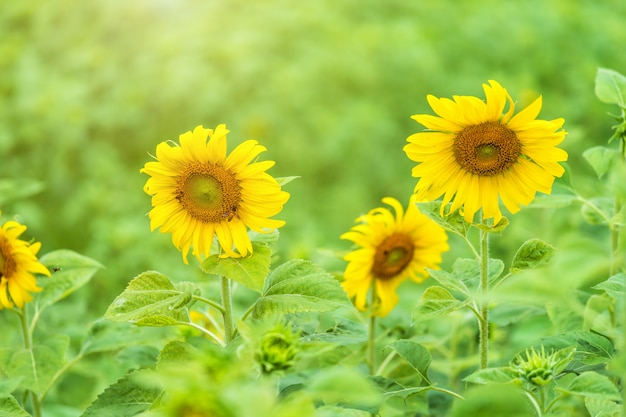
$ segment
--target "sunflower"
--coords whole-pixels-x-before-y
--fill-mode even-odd
[[[419,177],[415,190],[418,200],[435,200],[443,195],[442,214],[446,205],[452,201],[450,212],[463,208],[463,216],[467,222],[472,222],[476,212],[482,207],[482,220],[493,218],[496,224],[502,217],[499,204],[499,198],[510,213],[515,213],[520,210],[520,205],[528,205],[534,198],[537,191],[550,195],[555,177],[560,177],[565,170],[558,162],[567,161],[567,153],[556,146],[563,141],[566,132],[561,129],[565,120],[561,118],[549,121],[536,119],[542,106],[541,96],[514,116],[514,104],[508,92],[496,81],[489,81],[489,85],[483,84],[486,101],[470,96],[454,96],[453,100],[428,96],[428,103],[439,117],[423,114],[411,116],[414,120],[426,127],[427,131],[411,135],[403,150],[411,160],[419,163],[412,171],[413,177]],[[509,104],[507,112],[503,113],[508,99]]]
[[[30,243],[18,238],[28,228],[15,221],[8,221],[0,227],[0,309],[16,306],[21,309],[25,303],[32,301],[31,292],[38,292],[43,289],[37,286],[36,280],[33,274],[37,273],[50,276],[48,269],[38,261],[36,255],[42,245],[38,242]]]
[[[156,161],[147,162],[141,172],[150,175],[143,190],[152,197],[152,209],[149,213],[151,231],[160,228],[161,233],[172,233],[172,242],[182,253],[184,262],[188,264],[187,255],[193,246],[193,253],[200,261],[210,254],[214,236],[217,237],[223,256],[234,257],[246,256],[252,253],[252,246],[246,228],[262,233],[283,226],[285,222],[268,218],[279,213],[289,197],[289,193],[282,191],[277,181],[265,171],[274,165],[274,161],[250,162],[267,149],[254,140],[244,141],[227,156],[227,129],[222,123],[213,130],[198,126],[191,132],[187,132],[179,136],[180,145],[172,142],[161,142],[156,149]]]
[[[386,316],[398,302],[396,287],[408,278],[419,283],[429,277],[426,268],[437,269],[441,259],[441,254],[449,249],[446,233],[440,226],[419,211],[412,198],[405,214],[401,204],[394,198],[388,197],[381,200],[395,210],[395,215],[388,209],[383,207],[373,209],[367,214],[356,219],[357,224],[340,237],[349,240],[359,247],[348,254],[343,259],[349,262],[346,268],[342,285],[350,297],[355,296],[355,306],[360,310],[365,310],[367,295],[373,284],[376,297],[371,314],[382,317]]]

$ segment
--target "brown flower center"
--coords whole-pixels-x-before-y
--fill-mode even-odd
[[[179,178],[176,194],[176,198],[187,212],[194,218],[205,223],[218,223],[225,220],[230,221],[237,214],[237,210],[241,201],[241,188],[238,181],[233,174],[222,166],[214,164],[197,162],[189,165]]]
[[[411,237],[403,233],[395,233],[385,239],[377,246],[373,265],[371,271],[375,278],[386,280],[395,277],[403,271],[411,261],[413,257],[415,246]]]
[[[481,176],[492,176],[504,172],[516,163],[521,153],[521,145],[515,132],[498,122],[485,122],[480,124],[468,126],[458,133],[455,139],[453,147],[454,155],[458,164],[471,173]]]
[[[16,267],[14,258],[11,255],[10,249],[7,242],[2,238],[0,238],[0,279],[7,277],[9,277],[15,273],[15,269]]]

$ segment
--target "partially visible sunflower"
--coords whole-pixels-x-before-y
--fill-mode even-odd
[[[15,221],[7,221],[0,228],[0,309],[16,307],[21,308],[28,302],[32,301],[31,292],[38,292],[43,289],[37,286],[34,274],[41,274],[50,276],[48,269],[38,261],[36,256],[42,245],[38,242],[30,243],[18,238],[28,228]]]
[[[452,100],[428,95],[427,100],[437,116],[422,114],[411,116],[415,120],[426,127],[427,131],[411,135],[404,149],[410,159],[419,163],[412,171],[413,177],[419,177],[415,190],[418,200],[435,200],[443,195],[442,210],[452,200],[450,212],[462,207],[465,220],[471,223],[476,212],[482,207],[482,219],[493,218],[496,224],[502,217],[498,198],[512,214],[520,210],[520,205],[527,205],[533,200],[537,191],[550,195],[554,179],[562,175],[565,169],[558,163],[567,160],[567,153],[556,146],[564,140],[566,132],[561,129],[564,122],[562,118],[548,121],[536,119],[542,106],[542,96],[514,116],[514,104],[508,92],[496,81],[489,81],[489,85],[483,84],[486,102],[471,96],[454,96]],[[503,113],[508,99],[509,109]]]
[[[348,264],[345,271],[342,285],[350,297],[355,297],[355,306],[360,310],[366,309],[368,291],[374,286],[375,297],[372,314],[381,317],[386,316],[398,302],[396,287],[408,278],[419,283],[429,277],[426,268],[437,269],[441,260],[441,254],[449,249],[446,233],[439,225],[420,212],[412,198],[405,213],[401,204],[394,198],[388,197],[381,200],[394,209],[395,215],[388,209],[383,207],[373,209],[367,214],[356,219],[357,224],[340,237],[353,242],[359,247],[344,257]]]
[[[152,197],[153,208],[149,213],[151,230],[159,228],[161,233],[172,233],[172,242],[181,251],[186,264],[189,250],[200,260],[209,255],[215,235],[223,252],[228,257],[246,256],[252,252],[252,246],[247,231],[248,227],[256,232],[264,233],[284,225],[283,221],[268,218],[279,213],[289,197],[274,178],[265,172],[274,165],[274,161],[250,162],[267,149],[254,140],[248,140],[240,144],[227,156],[227,130],[224,124],[219,124],[214,131],[200,126],[179,136],[180,145],[170,142],[161,142],[156,149],[156,161],[148,162],[140,172],[150,175],[143,190]]]

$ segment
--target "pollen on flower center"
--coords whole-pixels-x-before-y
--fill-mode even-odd
[[[457,134],[453,147],[454,156],[458,164],[471,173],[481,176],[492,176],[503,172],[515,164],[521,153],[521,144],[515,132],[498,122],[486,122],[480,124],[467,126]]]
[[[10,276],[14,273],[15,267],[15,260],[14,260],[4,242],[0,242],[0,279],[6,276]]]
[[[413,257],[415,247],[413,241],[409,235],[402,233],[395,233],[386,238],[377,246],[372,267],[372,273],[376,278],[383,279],[390,279],[400,274],[411,261]]]
[[[241,200],[241,188],[238,181],[233,174],[220,165],[207,163],[194,163],[189,165],[179,178],[176,193],[176,198],[188,213],[194,218],[206,223],[219,223],[225,219],[229,220],[235,216]]]

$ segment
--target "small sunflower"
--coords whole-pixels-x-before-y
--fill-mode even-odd
[[[0,309],[16,306],[21,309],[25,303],[32,301],[31,292],[38,292],[43,289],[37,286],[36,280],[33,274],[41,274],[50,276],[48,269],[38,261],[36,255],[41,247],[39,242],[30,243],[18,238],[28,228],[15,221],[8,221],[0,227]]]
[[[279,213],[289,197],[289,193],[282,191],[277,181],[265,171],[274,165],[274,161],[250,162],[267,149],[254,140],[248,140],[242,143],[227,156],[227,129],[223,123],[214,130],[198,126],[193,131],[179,135],[180,145],[172,142],[161,142],[156,149],[156,161],[148,162],[140,172],[150,175],[143,190],[152,197],[152,209],[149,213],[151,230],[159,228],[161,233],[172,233],[172,242],[182,253],[186,264],[189,250],[200,260],[209,255],[215,235],[223,252],[228,257],[246,256],[253,251],[247,228],[260,233],[283,226],[285,222],[268,218]]]
[[[426,268],[437,269],[441,259],[441,254],[449,249],[446,233],[439,225],[420,212],[412,198],[405,214],[401,204],[394,198],[388,197],[381,200],[395,210],[395,215],[388,209],[383,207],[374,209],[367,214],[356,219],[357,224],[340,237],[351,241],[359,247],[344,257],[348,264],[345,271],[342,285],[350,297],[355,296],[355,306],[360,310],[365,310],[367,294],[374,284],[377,299],[374,303],[372,314],[382,317],[386,316],[398,302],[396,287],[406,279],[411,279],[419,283],[429,277]]]
[[[508,92],[496,81],[489,81],[489,85],[483,84],[486,101],[470,96],[454,96],[453,100],[428,96],[428,103],[439,117],[425,114],[413,115],[413,119],[426,127],[427,131],[411,135],[403,150],[411,160],[419,163],[412,171],[413,177],[419,177],[415,190],[418,200],[435,200],[443,195],[442,210],[451,201],[451,212],[463,207],[463,216],[467,222],[472,222],[476,212],[482,207],[482,219],[493,218],[496,224],[502,217],[499,205],[499,199],[512,214],[520,210],[520,205],[528,205],[534,198],[537,191],[550,195],[555,177],[560,177],[565,169],[558,163],[567,160],[567,153],[556,146],[564,140],[566,132],[561,129],[565,120],[561,118],[549,121],[536,119],[542,106],[542,96],[514,116],[514,104]],[[503,113],[508,99],[509,109]]]

